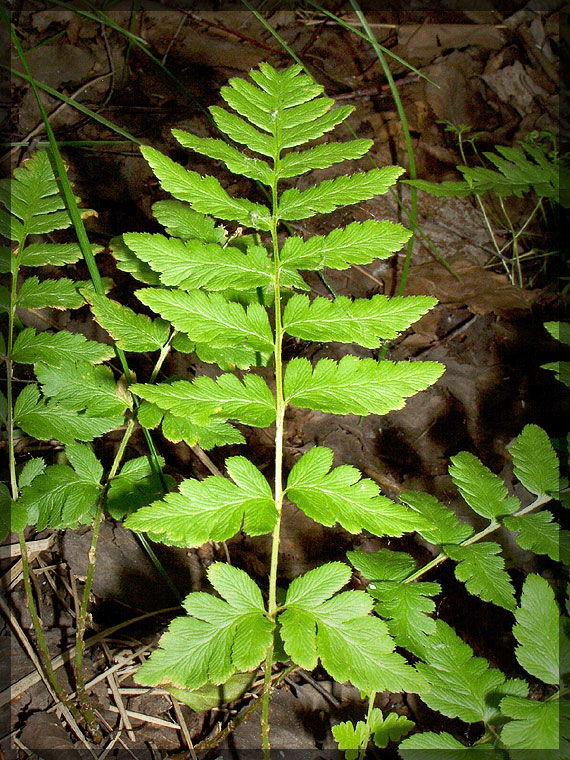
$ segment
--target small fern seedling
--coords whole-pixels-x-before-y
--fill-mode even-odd
[[[456,167],[465,179],[458,181],[432,182],[420,179],[404,180],[406,184],[440,198],[459,198],[474,196],[480,209],[494,249],[512,283],[523,287],[521,261],[530,254],[521,252],[521,239],[528,227],[539,211],[544,215],[546,203],[564,208],[570,208],[570,179],[567,156],[560,156],[555,146],[555,139],[551,132],[533,133],[519,143],[520,149],[507,146],[496,146],[495,152],[477,153],[476,141],[480,134],[469,134],[471,130],[467,125],[456,126],[448,122],[443,122],[446,130],[456,136],[463,165]],[[503,199],[515,196],[520,198],[531,193],[537,198],[536,203],[520,228],[516,231]],[[468,166],[464,145],[469,141],[474,148],[481,166]],[[484,204],[484,197],[492,193],[502,213],[498,216]],[[496,227],[503,230],[508,236],[507,242],[500,246],[491,222],[493,218]]]
[[[63,330],[55,332],[24,328],[21,322],[27,310],[48,308],[75,310],[85,305],[85,300],[97,297],[90,282],[52,276],[55,268],[77,262],[83,254],[78,244],[45,242],[45,235],[69,227],[72,222],[47,152],[38,152],[13,174],[15,178],[0,180],[0,234],[12,243],[0,249],[0,272],[10,275],[10,288],[0,288],[8,318],[6,336],[0,332],[0,349],[7,367],[6,396],[0,390],[0,415],[6,428],[10,488],[0,483],[0,542],[12,531],[19,535],[24,584],[45,674],[56,696],[67,705],[73,719],[86,726],[94,737],[100,734],[87,696],[82,671],[85,634],[99,531],[105,510],[122,518],[128,511],[152,501],[164,491],[146,456],[128,462],[118,471],[136,421],[130,415],[111,467],[106,473],[89,444],[110,431],[122,428],[132,406],[132,399],[117,382],[110,367],[104,365],[115,354],[112,347]],[[75,672],[78,710],[65,696],[51,665],[31,588],[24,530],[64,530],[92,524],[92,538],[84,588],[76,624]],[[47,464],[43,457],[28,458],[21,466],[16,459],[16,440],[26,435],[41,441],[56,440],[63,444],[66,463]],[[162,349],[169,343],[169,329],[164,325],[153,333],[153,343],[139,334],[137,347],[145,350]],[[14,369],[32,365],[35,378],[16,397],[13,379]],[[138,325],[142,329],[151,321],[141,315]],[[50,276],[44,276],[44,267],[50,266]],[[83,216],[94,212],[81,208]],[[103,249],[93,246],[93,254]]]
[[[333,678],[364,690],[419,691],[426,681],[397,653],[384,621],[371,615],[372,601],[364,591],[340,591],[350,581],[351,567],[339,562],[327,563],[293,580],[283,601],[277,598],[280,533],[285,498],[323,526],[339,524],[349,532],[399,536],[416,528],[421,518],[411,509],[381,496],[378,487],[351,466],[332,468],[333,452],[323,447],[312,448],[296,463],[285,481],[283,469],[284,417],[289,406],[336,414],[383,414],[402,407],[408,397],[432,385],[442,373],[443,365],[430,362],[390,362],[348,355],[339,361],[293,358],[284,366],[283,343],[287,335],[305,341],[336,342],[376,349],[409,327],[437,303],[430,297],[313,298],[300,271],[341,270],[389,257],[407,242],[410,232],[390,221],[368,221],[307,239],[293,235],[281,242],[278,229],[283,222],[302,220],[384,194],[404,171],[394,166],[327,180],[303,190],[290,186],[301,174],[362,157],[373,144],[368,140],[321,144],[300,152],[294,149],[320,137],[344,121],[354,109],[337,107],[298,65],[280,72],[265,64],[249,73],[254,83],[234,78],[220,93],[232,111],[211,107],[218,128],[261,159],[223,142],[172,130],[181,145],[225,164],[231,172],[263,183],[269,190],[270,206],[230,196],[215,178],[188,171],[150,146],[141,150],[161,184],[177,200],[157,202],[154,213],[169,234],[127,234],[116,248],[119,263],[153,286],[137,292],[139,299],[186,337],[187,348],[227,369],[273,363],[275,394],[261,377],[249,371],[242,379],[228,370],[216,378],[178,379],[156,385],[134,384],[130,390],[144,400],[138,419],[152,427],[161,423],[166,437],[192,442],[211,433],[222,444],[240,436],[230,422],[259,427],[275,426],[275,467],[272,485],[246,456],[229,457],[225,464],[228,476],[184,480],[176,492],[128,517],[126,526],[168,543],[191,547],[231,538],[241,530],[251,536],[273,533],[268,585],[263,591],[244,570],[218,562],[208,569],[208,579],[219,596],[194,592],[183,601],[187,614],[175,620],[137,676],[139,684],[189,690],[225,682],[264,663],[265,681],[261,721],[263,750],[270,752],[268,710],[272,666],[277,655],[311,671],[320,661]],[[229,239],[205,213],[255,232]]]

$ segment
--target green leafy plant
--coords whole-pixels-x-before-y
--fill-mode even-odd
[[[437,197],[461,197],[474,196],[481,211],[492,242],[494,251],[512,282],[524,286],[521,261],[536,254],[532,251],[525,252],[521,250],[521,239],[538,212],[544,213],[545,203],[570,208],[570,188],[567,159],[557,152],[554,136],[550,133],[532,134],[519,143],[519,147],[497,146],[494,152],[489,151],[479,154],[476,144],[479,133],[470,134],[471,130],[466,124],[457,126],[444,121],[445,129],[456,136],[463,164],[456,167],[465,179],[461,181],[431,182],[420,179],[404,180],[407,184]],[[519,198],[532,193],[537,198],[536,203],[524,222],[516,231],[503,199],[515,196]],[[464,146],[468,141],[473,147],[480,166],[469,166]],[[487,194],[493,194],[500,209],[500,216],[494,213],[491,206],[483,202]],[[496,229],[505,231],[509,240],[501,246],[497,239]]]
[[[215,178],[186,170],[151,147],[141,149],[164,189],[176,199],[157,203],[153,210],[168,234],[129,233],[114,245],[118,264],[150,286],[137,292],[139,300],[158,314],[202,360],[215,362],[224,372],[216,378],[175,379],[154,385],[136,383],[129,389],[142,400],[138,421],[151,428],[160,424],[166,438],[218,445],[244,440],[232,423],[263,427],[275,424],[275,472],[272,484],[245,456],[226,459],[227,476],[182,481],[177,492],[128,516],[126,526],[168,543],[190,547],[231,538],[242,529],[251,536],[273,533],[270,571],[264,591],[242,570],[216,562],[207,575],[218,596],[194,592],[183,602],[188,615],[175,620],[137,676],[138,683],[190,690],[209,684],[224,684],[232,675],[265,665],[265,688],[262,710],[262,746],[269,751],[268,703],[272,665],[282,645],[281,657],[312,670],[319,661],[340,682],[349,680],[362,689],[420,690],[425,682],[398,653],[383,621],[371,615],[372,601],[364,592],[342,591],[351,578],[351,568],[338,562],[319,567],[294,580],[282,601],[277,600],[280,527],[285,497],[314,520],[358,533],[365,529],[377,535],[398,535],[414,530],[421,519],[412,509],[381,496],[376,485],[350,466],[332,468],[333,452],[319,446],[302,457],[284,481],[283,467],[283,425],[286,408],[293,406],[338,414],[381,414],[404,405],[405,399],[435,382],[444,369],[440,364],[380,361],[347,356],[338,362],[324,358],[314,366],[301,356],[284,363],[283,342],[289,336],[300,340],[335,341],[376,349],[409,327],[435,304],[435,298],[375,296],[371,299],[313,298],[293,290],[310,291],[300,271],[347,268],[389,256],[405,244],[411,234],[397,223],[369,221],[306,240],[296,235],[280,241],[279,222],[301,220],[386,193],[403,171],[394,166],[323,181],[304,190],[281,188],[287,180],[364,155],[372,143],[367,140],[321,144],[300,152],[292,150],[327,133],[349,116],[352,108],[338,108],[297,65],[279,73],[265,63],[249,74],[254,83],[232,78],[221,94],[235,113],[214,106],[211,111],[219,130],[264,158],[256,158],[220,141],[173,130],[180,144],[223,163],[233,172],[261,182],[270,189],[271,207],[229,195]],[[91,297],[95,317],[118,340],[140,340],[143,319],[116,304],[110,310],[103,300]],[[253,371],[239,376],[227,370],[244,370],[270,362],[274,371],[275,392]],[[230,237],[205,213],[254,231]]]
[[[417,528],[418,534],[441,551],[433,560],[420,568],[410,554],[385,550],[374,553],[349,552],[348,559],[367,582],[367,591],[376,601],[375,612],[384,619],[397,644],[418,658],[416,669],[423,675],[431,688],[420,696],[428,706],[451,718],[458,718],[467,723],[482,723],[483,732],[473,747],[490,747],[498,758],[503,748],[558,750],[558,701],[565,693],[567,637],[568,619],[560,618],[553,591],[544,578],[531,574],[525,581],[519,605],[515,602],[515,590],[501,555],[501,546],[486,537],[502,528],[512,532],[519,547],[568,565],[570,561],[570,532],[561,529],[552,512],[541,508],[568,485],[559,476],[557,456],[544,430],[528,424],[511,447],[515,475],[533,500],[523,508],[518,498],[509,495],[502,481],[467,451],[452,457],[450,475],[469,508],[490,522],[476,534],[470,525],[460,523],[452,510],[427,493],[405,492],[399,498],[423,517],[427,523]],[[516,623],[513,631],[518,662],[533,677],[559,690],[551,693],[543,703],[529,700],[529,685],[521,680],[509,680],[498,670],[490,667],[484,658],[474,657],[471,648],[443,621],[433,619],[435,597],[442,593],[439,582],[419,580],[427,573],[448,559],[455,562],[455,574],[469,593],[512,612]],[[379,746],[373,693],[367,722],[341,724],[333,732],[350,759],[358,749],[362,756],[371,739]],[[400,744],[402,757],[424,757],[411,751],[432,749],[434,753],[450,749],[467,751],[466,747],[449,734],[416,734]],[[384,742],[384,729],[378,736]]]
[[[449,474],[466,503],[487,525],[477,532],[431,495],[409,491],[393,502],[352,466],[333,466],[334,453],[321,445],[307,451],[286,474],[283,463],[285,413],[290,406],[339,415],[387,414],[436,381],[444,368],[434,362],[397,362],[352,356],[311,362],[302,355],[304,341],[349,343],[374,351],[403,332],[437,303],[431,297],[313,298],[303,272],[347,268],[390,256],[407,243],[410,232],[388,220],[357,223],[309,238],[282,235],[281,222],[303,220],[389,191],[404,170],[394,166],[327,180],[301,191],[292,181],[311,171],[363,156],[372,144],[367,140],[323,143],[297,151],[347,119],[352,109],[338,108],[298,66],[279,72],[264,63],[246,80],[232,79],[221,93],[231,110],[210,109],[218,128],[262,159],[224,142],[173,130],[181,145],[225,164],[235,174],[261,182],[270,190],[271,206],[230,196],[215,178],[188,171],[151,147],[141,149],[170,200],[157,201],[152,210],[166,234],[129,233],[111,243],[117,266],[144,284],[136,296],[159,317],[136,313],[86,282],[41,276],[41,266],[60,266],[80,259],[79,245],[41,242],[39,237],[72,223],[47,154],[39,153],[0,186],[0,231],[14,246],[0,250],[1,269],[11,276],[11,286],[0,293],[8,319],[7,340],[0,345],[7,367],[7,395],[0,400],[8,437],[10,488],[0,487],[0,535],[19,533],[27,597],[47,679],[74,719],[97,732],[82,676],[83,642],[99,532],[105,513],[159,542],[190,548],[228,540],[242,531],[250,536],[273,535],[269,573],[259,584],[240,568],[216,561],[207,571],[214,593],[191,593],[183,602],[186,614],[175,619],[137,675],[140,685],[161,686],[196,711],[238,698],[251,684],[259,666],[265,668],[260,732],[266,756],[270,751],[269,698],[272,690],[295,666],[311,670],[320,663],[336,681],[353,683],[369,699],[366,719],[333,726],[334,737],[349,759],[362,758],[371,740],[380,749],[407,736],[414,726],[408,718],[375,708],[377,691],[417,692],[430,708],[483,729],[472,750],[449,734],[416,733],[400,743],[402,757],[483,751],[499,756],[505,751],[538,752],[554,748],[556,725],[568,736],[564,697],[568,667],[568,625],[545,578],[528,576],[519,601],[497,543],[486,539],[497,530],[510,530],[521,548],[569,564],[570,542],[546,506],[567,484],[559,479],[557,456],[544,430],[528,424],[511,448],[515,477],[528,494],[522,504],[484,464],[467,451],[453,456]],[[71,529],[83,524],[93,524],[88,572],[77,621],[76,672],[78,702],[71,704],[55,678],[32,595],[24,530]],[[508,678],[472,651],[446,623],[433,617],[440,584],[422,577],[448,559],[468,592],[513,613],[518,664],[550,693],[541,701],[530,699],[526,681]],[[280,535],[285,499],[322,526],[341,525],[348,533],[393,537],[415,532],[436,549],[436,556],[422,567],[403,551],[349,552],[348,561],[321,564],[279,589]],[[226,458],[225,475],[183,480],[176,489],[144,456],[122,462],[137,421],[147,433],[159,427],[167,440],[205,448],[246,442],[238,424],[275,430],[275,473],[269,478],[244,455]],[[126,385],[108,365],[113,348],[67,332],[38,332],[19,323],[17,309],[78,308],[85,304],[121,352],[158,354],[148,381]],[[192,354],[220,368],[218,375],[156,381],[170,351]],[[64,443],[65,460],[53,465],[38,457],[18,466],[15,439],[18,434]],[[125,431],[108,472],[96,456],[98,438],[119,427]],[[14,398],[14,366],[33,366],[35,380]],[[344,590],[357,572],[367,591]],[[546,328],[565,341],[564,327],[553,323]],[[39,276],[20,277],[27,267],[38,267]],[[232,233],[212,217],[239,225]],[[275,678],[271,669],[276,662],[286,666]]]
[[[19,318],[24,310],[45,308],[76,309],[86,304],[85,298],[97,298],[90,281],[28,275],[30,267],[41,275],[43,266],[53,268],[77,262],[82,254],[79,244],[45,242],[44,235],[70,226],[72,222],[47,152],[38,152],[9,179],[0,181],[0,234],[13,244],[0,250],[0,270],[11,277],[11,288],[1,291],[8,318],[6,342],[1,335],[0,347],[7,366],[6,396],[0,395],[0,413],[7,430],[10,488],[0,485],[0,540],[4,540],[11,530],[19,535],[26,595],[47,681],[78,723],[86,725],[95,737],[99,733],[84,687],[82,671],[83,645],[100,526],[106,509],[123,517],[127,510],[148,503],[165,491],[147,457],[131,460],[118,471],[135,425],[132,398],[105,363],[115,354],[112,347],[66,331],[42,332],[23,326]],[[52,668],[31,590],[24,530],[63,530],[91,524],[93,528],[87,575],[77,621],[75,669],[79,709],[67,700]],[[29,459],[20,467],[17,462],[15,440],[25,435],[40,441],[56,440],[64,444],[65,462],[48,465],[43,457]],[[109,472],[105,472],[90,445],[95,439],[124,426],[124,434]],[[14,367],[32,365],[35,378],[14,399]],[[84,217],[94,213],[86,208],[81,210]],[[163,343],[169,345],[168,328]],[[102,249],[92,245],[93,255]]]

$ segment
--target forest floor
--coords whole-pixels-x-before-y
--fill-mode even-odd
[[[436,296],[440,304],[389,349],[392,360],[424,358],[444,363],[447,371],[433,387],[410,400],[404,409],[381,418],[334,417],[304,410],[292,411],[286,418],[285,467],[289,468],[316,443],[332,448],[336,463],[357,466],[390,497],[411,489],[432,493],[470,520],[448,474],[449,457],[461,450],[472,451],[512,488],[513,478],[506,447],[528,422],[539,424],[554,438],[566,436],[570,407],[553,376],[539,366],[559,358],[558,344],[543,331],[544,321],[566,318],[560,277],[565,274],[554,223],[547,228],[538,215],[519,239],[522,262],[522,288],[515,266],[497,259],[482,213],[472,198],[441,199],[419,193],[418,225],[455,276],[417,235],[406,293]],[[161,67],[109,26],[53,4],[31,0],[14,20],[34,76],[199,173],[215,173],[230,193],[257,200],[254,183],[233,177],[219,165],[180,149],[169,131],[175,127],[206,137],[215,135],[206,108],[219,103],[219,91],[229,77],[242,77],[263,60],[278,68],[291,65],[291,57],[249,10],[191,11],[143,2],[143,10],[109,10],[111,21],[145,39]],[[534,131],[559,131],[558,104],[559,13],[523,11],[519,13],[374,11],[366,15],[379,42],[432,80],[431,84],[392,60],[390,64],[410,126],[418,177],[431,181],[460,180],[455,166],[462,163],[456,138],[441,122],[470,126],[480,153],[500,145],[514,146]],[[131,677],[175,612],[176,602],[133,534],[108,518],[103,527],[93,590],[91,637],[85,664],[91,695],[109,730],[95,757],[108,745],[140,760],[188,756],[190,741],[198,748],[214,747],[220,731],[250,706],[260,682],[231,706],[199,713],[175,704],[166,691],[139,689]],[[372,158],[379,165],[408,165],[402,129],[382,68],[369,44],[316,11],[263,9],[262,16],[295,52],[330,97],[356,108],[347,123],[359,138],[373,139]],[[42,95],[78,196],[98,214],[87,221],[91,241],[103,244],[126,231],[155,231],[150,206],[163,195],[135,144],[65,146],[66,141],[116,141],[113,131],[50,96]],[[358,690],[333,683],[323,671],[293,673],[272,700],[271,715],[273,746],[302,752],[303,759],[333,756],[332,724],[363,716],[365,707]],[[95,756],[60,724],[49,696],[8,621],[0,618],[0,642],[12,656],[0,664],[1,682],[11,684],[11,711],[0,744],[8,756],[60,758],[71,749],[80,757]],[[52,657],[68,651],[74,640],[74,590],[84,577],[91,531],[87,529],[31,536],[32,580]],[[509,615],[468,595],[447,566],[436,577],[443,587],[437,611],[475,649],[510,676],[518,674],[512,648]],[[391,542],[321,527],[290,506],[283,533],[281,575],[287,581],[326,559],[344,559],[347,550],[396,546],[427,562],[431,548],[413,537]],[[13,104],[7,124],[15,145],[2,156],[4,171],[21,163],[45,138],[32,89],[17,75],[1,85],[0,101]],[[326,276],[337,294],[358,298],[396,291],[406,253],[387,261]],[[207,566],[223,554],[217,546],[187,552],[156,544],[155,551],[182,595],[203,588]],[[296,225],[294,231],[308,235],[371,218],[409,221],[389,195]],[[465,724],[443,718],[412,696],[385,694],[377,703],[409,717],[421,728],[465,736]],[[109,340],[85,309],[63,314],[48,310],[21,314],[23,324],[41,329],[58,326],[104,342]],[[0,560],[1,583],[15,618],[33,641],[18,558],[7,551]],[[183,444],[171,444],[157,435],[157,444],[174,479],[208,476],[209,462]],[[232,563],[263,579],[270,550],[268,539],[240,536],[227,543]],[[113,298],[139,310],[133,278],[115,268],[112,256],[104,251],[98,258],[101,274],[114,280]],[[529,571],[553,572],[554,565],[507,543],[504,557],[517,585]],[[250,457],[259,468],[271,467],[272,432],[243,427]],[[224,745],[230,757],[260,746],[257,712]],[[215,373],[215,367],[176,353],[163,366],[163,376]],[[506,209],[516,231],[533,208],[533,198],[506,198]],[[489,197],[490,218],[499,247],[509,241],[499,205]],[[21,439],[18,451],[56,459],[59,446]],[[348,348],[337,344],[303,349],[309,358],[340,357]],[[208,453],[215,466],[244,449],[227,447]],[[99,456],[111,462],[119,432],[107,436]],[[130,457],[145,453],[140,432],[129,445]],[[57,670],[71,692],[74,680],[67,662]],[[138,376],[147,376],[151,359],[139,356]],[[309,281],[316,295],[328,294],[317,277]],[[341,18],[354,25],[358,19],[339,4]],[[356,164],[327,171],[326,178],[357,168]],[[82,264],[70,268],[73,276],[87,277]],[[467,143],[468,159],[476,165],[477,155]],[[351,137],[344,124],[335,139]],[[409,189],[403,189],[401,203],[409,206]],[[321,177],[301,178],[301,188]],[[398,757],[389,748],[381,757]]]

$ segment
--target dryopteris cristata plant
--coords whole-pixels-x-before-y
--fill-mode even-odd
[[[329,527],[337,523],[352,533],[399,536],[417,528],[422,519],[414,510],[381,496],[376,485],[350,466],[332,468],[333,452],[318,446],[301,457],[285,481],[283,470],[283,422],[289,405],[336,414],[383,414],[403,406],[406,398],[434,383],[444,370],[441,364],[380,361],[348,355],[338,362],[323,358],[314,367],[302,356],[283,364],[283,342],[286,336],[311,341],[348,343],[374,350],[406,329],[437,303],[430,297],[312,298],[292,290],[310,291],[299,270],[344,269],[388,257],[401,248],[411,234],[397,223],[369,221],[305,240],[297,235],[280,240],[280,222],[301,220],[386,193],[404,170],[395,166],[331,179],[301,191],[290,182],[310,171],[361,157],[372,146],[369,140],[321,144],[301,152],[292,149],[323,136],[351,115],[352,107],[333,109],[334,101],[297,66],[278,72],[265,63],[249,74],[254,83],[233,78],[220,94],[237,114],[217,107],[210,108],[217,126],[233,140],[264,158],[256,158],[219,140],[199,138],[176,129],[172,132],[182,145],[224,163],[233,173],[263,182],[271,193],[271,207],[229,195],[215,178],[188,171],[151,147],[141,149],[163,188],[178,200],[156,203],[154,212],[169,234],[125,234],[127,250],[118,247],[118,259],[141,279],[161,285],[137,291],[138,297],[196,346],[197,354],[226,367],[250,367],[273,358],[275,393],[260,376],[248,372],[242,380],[233,374],[130,387],[144,401],[139,418],[151,427],[162,421],[165,436],[194,440],[201,430],[216,426],[221,443],[226,442],[234,421],[257,427],[275,426],[275,471],[272,485],[245,456],[226,459],[227,476],[183,481],[178,492],[129,516],[125,525],[166,542],[191,547],[231,538],[242,528],[248,535],[274,534],[267,585],[263,590],[242,570],[219,562],[209,568],[208,577],[219,596],[192,592],[183,603],[188,614],[175,620],[137,676],[142,685],[164,684],[174,689],[196,689],[207,683],[222,684],[236,674],[265,665],[265,686],[261,718],[263,751],[269,752],[268,702],[272,667],[278,647],[294,663],[311,671],[320,661],[336,681],[350,681],[362,690],[419,691],[426,681],[397,653],[384,621],[370,615],[373,602],[365,592],[341,591],[352,575],[349,566],[338,562],[323,565],[292,581],[283,602],[277,599],[280,532],[284,498],[289,500],[311,518]],[[255,233],[229,239],[203,213],[237,224]]]

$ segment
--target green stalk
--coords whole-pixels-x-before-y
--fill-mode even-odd
[[[408,158],[408,171],[411,179],[415,180],[417,176],[415,160],[412,141],[404,109],[397,88],[381,47],[372,32],[365,17],[362,13],[356,0],[349,0],[358,18],[361,23],[382,67],[391,91],[402,127]],[[406,256],[398,289],[398,296],[404,295],[410,266],[417,223],[417,201],[418,193],[417,188],[411,187],[411,198],[410,221],[412,229],[412,235],[408,243]]]
[[[87,615],[95,568],[98,542],[101,527],[104,517],[104,509],[108,490],[111,482],[116,475],[135,426],[135,421],[132,417],[128,423],[124,434],[107,477],[106,482],[100,493],[92,526],[92,535],[90,547],[88,554],[88,566],[81,604],[77,617],[75,651],[75,676],[77,697],[92,732],[97,730],[97,723],[86,692],[83,674],[84,640],[86,628]]]
[[[29,611],[35,634],[42,665],[45,675],[51,686],[58,700],[67,708],[77,724],[84,728],[88,726],[86,719],[73,703],[69,701],[54,672],[49,651],[43,634],[39,617],[33,596],[27,552],[27,547],[23,532],[20,532],[19,538],[24,586]]]
[[[374,707],[375,699],[376,701],[377,692],[374,691],[369,695],[368,700],[368,706],[366,718],[366,725],[369,730],[369,736],[370,734],[370,724],[371,714]],[[368,737],[365,744],[360,748],[359,753],[359,760],[364,760],[369,741],[369,737]]]
[[[246,7],[265,28],[279,43],[288,54],[306,71],[306,69],[303,63],[286,42],[277,32],[250,4],[247,0],[241,0],[242,4],[246,6]]]
[[[283,388],[282,348],[283,332],[281,308],[280,265],[279,247],[277,234],[278,218],[278,199],[277,190],[280,159],[280,148],[278,148],[274,160],[274,177],[271,188],[272,200],[272,211],[271,234],[273,250],[274,277],[275,333],[274,355],[275,361],[276,396],[275,469],[275,505],[277,512],[277,519],[273,533],[270,568],[268,612],[270,620],[275,621],[278,610],[276,599],[277,578],[279,554],[281,520],[283,503],[282,463],[283,457],[283,430],[285,407]],[[266,654],[264,688],[262,699],[261,730],[264,760],[270,759],[269,721],[269,703],[274,646],[272,642]],[[276,133],[276,144],[279,145],[279,134]]]
[[[18,534],[21,556],[23,581],[27,604],[36,637],[42,667],[46,678],[60,702],[66,706],[78,724],[85,726],[86,722],[78,710],[67,698],[56,676],[52,666],[49,651],[43,633],[32,589],[25,536],[23,530]],[[16,471],[14,440],[13,393],[13,363],[12,359],[17,292],[17,283],[19,271],[18,261],[18,251],[23,247],[25,240],[20,240],[13,257],[15,262],[12,268],[12,279],[11,283],[7,348],[6,352],[7,388],[7,428],[11,499],[15,502],[18,498],[19,494]]]
[[[25,73],[17,71],[1,63],[0,64],[0,70],[9,72],[11,76],[15,76],[20,78],[39,89],[45,92],[54,98],[58,99],[109,129],[115,132],[131,142],[141,146],[142,142],[132,135],[126,130],[118,126],[101,116],[82,104],[62,93],[35,79],[27,68]]]
[[[442,552],[419,570],[404,579],[403,583],[410,583],[418,579],[432,569],[445,561],[448,557]],[[493,520],[487,527],[459,544],[461,546],[468,546],[473,544],[502,527],[500,523]],[[538,496],[530,505],[521,509],[512,515],[514,517],[519,517],[527,514],[542,506],[552,500],[552,496],[547,495]]]

